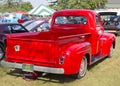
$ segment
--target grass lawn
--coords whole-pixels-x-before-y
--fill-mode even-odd
[[[81,79],[74,79],[68,76],[63,75],[59,75],[49,74],[43,77],[44,76],[39,76],[37,80],[31,81],[27,81],[22,79],[21,74],[22,73],[18,70],[12,71],[11,73],[10,68],[8,68],[0,66],[0,86],[120,86],[120,37],[117,37],[116,44],[116,49],[114,50],[113,57],[111,58],[107,58],[93,65],[89,68],[85,77]]]

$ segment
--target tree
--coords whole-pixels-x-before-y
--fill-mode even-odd
[[[65,9],[74,9],[72,8],[77,9],[94,9],[92,10],[99,8],[104,8],[105,6],[105,2],[106,4],[107,0],[57,0],[57,5],[53,5],[49,6],[56,10]]]
[[[6,4],[0,5],[0,9],[1,7],[0,12],[7,12],[20,11],[24,11],[28,12],[29,11],[33,8],[31,4],[29,3],[31,2],[21,3],[16,3],[18,4],[12,3],[12,0],[7,0]]]
[[[25,11],[29,11],[33,8],[31,4],[29,3],[31,2],[26,2],[22,4],[19,6],[19,8],[20,10]]]
[[[11,0],[7,0],[6,3],[6,7],[9,7],[7,8],[12,7],[12,5],[13,5]]]

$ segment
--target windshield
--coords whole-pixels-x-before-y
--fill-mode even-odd
[[[118,18],[119,20],[118,16],[114,15],[101,15],[101,17],[103,21],[103,25],[109,25],[107,26],[112,25],[116,25],[118,22]]]
[[[87,22],[87,18],[84,16],[58,16],[57,18],[56,16],[55,23],[56,24],[86,24]]]

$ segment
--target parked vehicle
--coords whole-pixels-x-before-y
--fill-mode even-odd
[[[114,47],[115,49],[115,35],[110,33],[104,33],[104,29],[101,24],[101,20],[99,14],[98,14],[91,10],[86,10],[72,9],[70,10],[63,10],[55,12],[53,15],[51,23],[51,27],[49,31],[43,32],[25,33],[19,34],[21,33],[7,35],[7,39],[6,41],[7,45],[6,50],[6,58],[1,63],[2,65],[10,67],[15,68],[21,69],[26,72],[30,72],[34,74],[35,71],[37,71],[45,73],[64,74],[69,75],[73,75],[77,78],[81,78],[85,76],[87,68],[87,66],[92,64],[96,62],[101,59],[105,58],[107,56],[112,56],[112,51]]]
[[[31,20],[27,21],[21,24],[29,31],[32,32],[39,32],[43,31],[47,29],[49,29],[49,23],[45,22],[45,20]],[[45,25],[46,25],[46,26],[45,27]]]
[[[29,19],[28,15],[21,14],[17,13],[19,14],[6,13],[8,14],[4,14],[6,21],[4,22],[11,23],[22,23],[28,20],[29,20]]]
[[[99,12],[100,15],[103,20],[103,26],[105,30],[105,32],[115,33],[113,34],[117,35],[120,35],[120,20],[118,14],[117,16],[117,12]]]
[[[21,24],[13,23],[0,23],[0,59],[1,61],[4,57],[5,53],[4,49],[5,51],[6,41],[5,43],[6,39],[6,36],[4,35],[8,34],[19,33],[23,32],[21,33],[26,32],[28,32],[28,30],[24,28]]]

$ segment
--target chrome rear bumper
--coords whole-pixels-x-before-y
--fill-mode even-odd
[[[34,71],[44,72],[49,73],[60,74],[64,74],[64,69],[62,68],[54,68],[50,67],[38,66],[34,65]],[[15,68],[22,69],[22,64],[19,63],[7,62],[3,60],[2,59],[1,64],[4,66]]]

